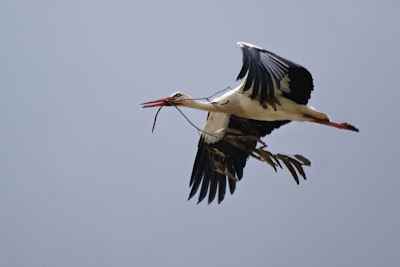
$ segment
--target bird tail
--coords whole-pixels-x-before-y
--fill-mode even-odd
[[[307,121],[316,122],[313,120],[317,119],[318,121],[322,120],[323,121],[330,121],[330,119],[329,115],[326,114],[321,112],[316,111],[315,108],[308,106],[303,106],[306,107],[302,110],[303,116]]]

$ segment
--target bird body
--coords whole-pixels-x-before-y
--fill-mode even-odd
[[[294,121],[310,121],[310,119],[302,115],[305,114],[316,117],[323,120],[329,120],[329,116],[323,113],[317,112],[310,106],[299,104],[291,100],[280,95],[276,96],[276,100],[279,104],[268,107],[268,103],[265,107],[261,106],[258,99],[252,99],[245,94],[240,92],[240,87],[228,92],[220,97],[212,100],[212,102],[201,102],[194,100],[187,96],[187,97],[182,105],[186,107],[215,112],[219,112],[231,114],[244,118],[265,121],[289,120]]]
[[[200,140],[190,182],[192,188],[190,193],[189,200],[200,188],[199,203],[208,195],[208,202],[212,203],[218,191],[218,203],[224,199],[227,180],[231,193],[235,192],[236,181],[241,179],[246,161],[250,155],[266,161],[275,168],[275,163],[271,159],[282,160],[291,172],[297,183],[299,182],[296,174],[290,164],[296,167],[300,174],[306,178],[299,162],[292,158],[278,154],[274,156],[268,152],[256,147],[258,143],[262,142],[259,138],[271,133],[275,129],[292,121],[306,121],[358,132],[357,128],[346,123],[339,123],[331,122],[327,114],[319,112],[307,105],[313,87],[312,76],[306,69],[299,65],[261,48],[247,43],[237,43],[243,53],[243,65],[237,79],[246,78],[242,84],[210,102],[203,102],[199,101],[179,92],[173,94],[169,97],[143,103],[143,108],[162,106],[182,106],[202,110],[209,112]],[[305,158],[299,156],[300,161],[306,166],[309,162]]]

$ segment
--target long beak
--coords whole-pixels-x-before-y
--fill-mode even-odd
[[[141,103],[141,105],[144,105],[140,108],[147,108],[161,106],[171,106],[172,104],[173,98],[171,97],[165,97],[167,98],[162,98],[152,101]]]

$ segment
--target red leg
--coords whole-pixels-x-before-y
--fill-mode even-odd
[[[316,123],[330,126],[341,129],[349,130],[352,131],[359,132],[359,129],[358,129],[352,125],[345,123],[337,123],[320,119],[307,114],[303,114],[304,117],[312,120],[309,121]]]

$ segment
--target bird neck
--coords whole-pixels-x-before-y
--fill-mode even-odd
[[[216,112],[221,112],[221,110],[215,105],[210,102],[202,102],[195,100],[187,100],[189,101],[185,101],[184,106],[191,108],[207,111]]]

